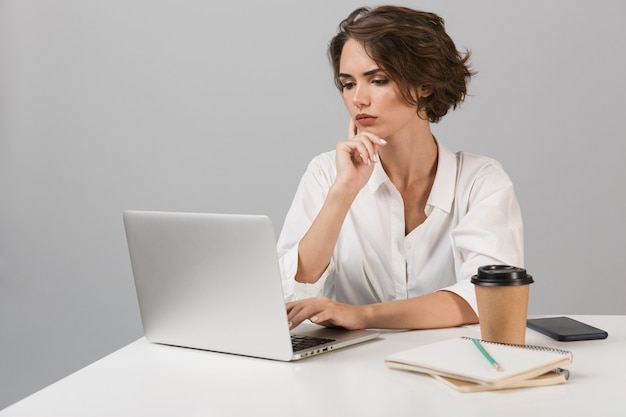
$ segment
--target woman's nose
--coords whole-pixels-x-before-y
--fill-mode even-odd
[[[359,108],[359,109],[370,104],[369,94],[366,87],[359,86],[355,88],[355,90],[354,94],[352,98],[352,101],[355,107]]]

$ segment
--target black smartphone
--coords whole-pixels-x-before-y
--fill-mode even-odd
[[[535,318],[527,320],[527,327],[559,341],[576,341],[585,340],[604,339],[608,337],[608,332],[568,317],[560,316],[562,317]]]

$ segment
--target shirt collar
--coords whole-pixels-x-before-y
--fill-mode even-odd
[[[449,214],[453,202],[455,190],[457,167],[457,159],[454,153],[437,141],[438,151],[438,162],[436,175],[434,181],[425,209],[426,215],[429,216],[436,207]],[[373,172],[368,183],[368,188],[371,193],[375,193],[383,183],[388,182],[393,186],[382,166],[380,162],[375,164]]]
[[[391,183],[386,173],[383,168],[379,160],[378,162],[374,164],[374,169],[370,178],[368,182],[368,188],[371,193],[374,194],[383,183],[387,182]]]
[[[437,141],[438,149],[438,163],[437,170],[432,188],[426,204],[425,211],[428,217],[435,207],[440,209],[447,213],[450,212],[454,198],[456,184],[457,166],[457,159],[455,154]]]

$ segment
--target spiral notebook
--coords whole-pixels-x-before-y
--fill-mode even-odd
[[[498,370],[479,349],[471,338],[460,337],[421,346],[389,355],[385,360],[386,365],[391,368],[428,374],[462,392],[470,392],[557,384],[566,382],[568,373],[560,369],[572,363],[573,357],[572,352],[545,346],[521,345],[512,345],[481,341],[480,344],[488,355],[497,361],[502,369]]]

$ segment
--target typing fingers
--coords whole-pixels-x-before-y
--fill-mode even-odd
[[[286,304],[288,319],[290,326],[290,330],[296,327],[304,321],[309,320],[315,323],[325,321],[326,314],[324,314],[325,306],[325,302],[330,300],[323,298],[310,298],[308,299],[295,301]]]

